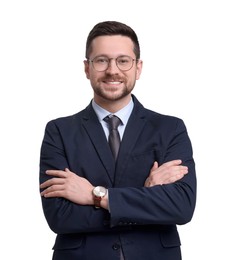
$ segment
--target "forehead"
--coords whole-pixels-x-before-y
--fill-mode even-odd
[[[131,39],[128,37],[120,35],[115,35],[113,36],[99,36],[95,38],[92,42],[92,50],[90,54],[93,57],[100,55],[105,55],[111,57],[116,57],[120,55],[128,55],[134,57],[135,55],[133,49],[134,51],[134,45]]]

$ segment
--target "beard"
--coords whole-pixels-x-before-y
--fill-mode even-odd
[[[120,83],[124,85],[122,86],[103,86],[103,87],[100,85],[92,85],[93,90],[95,94],[96,95],[103,99],[107,101],[117,101],[127,96],[131,93],[134,88],[135,82],[133,85],[129,86],[128,86],[123,83]]]
[[[110,90],[97,87],[93,87],[95,94],[103,99],[110,101],[116,101],[121,99],[130,94],[132,90],[125,87],[124,88],[120,90],[116,87],[112,87]]]

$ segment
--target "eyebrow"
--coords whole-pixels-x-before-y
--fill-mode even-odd
[[[115,57],[110,57],[109,55],[103,54],[99,54],[101,55],[97,55],[92,58],[92,60],[97,57],[108,57],[106,58],[110,59],[114,58],[112,59],[120,57],[125,56],[131,57],[131,55],[127,54],[120,54]]]

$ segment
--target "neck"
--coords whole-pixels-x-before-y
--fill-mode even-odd
[[[130,94],[125,97],[118,100],[108,100],[100,98],[95,96],[94,99],[94,100],[99,106],[112,113],[115,113],[120,110],[124,107],[128,105],[131,99],[131,94]]]

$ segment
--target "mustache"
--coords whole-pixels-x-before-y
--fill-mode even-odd
[[[124,81],[124,78],[117,76],[104,76],[106,77],[102,77],[101,80],[102,81],[120,81],[120,82]]]

